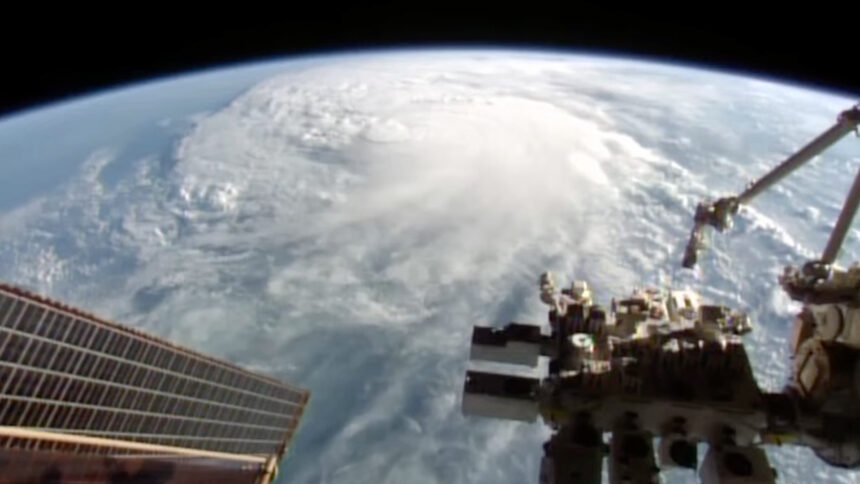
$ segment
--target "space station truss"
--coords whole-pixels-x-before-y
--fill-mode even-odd
[[[309,398],[308,391],[191,350],[0,282],[0,482],[63,481],[110,482],[149,478],[160,482],[259,483],[270,482],[296,431]]]

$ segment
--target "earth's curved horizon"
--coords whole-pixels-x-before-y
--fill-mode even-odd
[[[472,324],[523,320],[543,324],[536,277],[545,270],[590,281],[598,302],[629,293],[634,285],[672,283],[695,288],[710,300],[750,312],[757,325],[747,344],[761,386],[779,389],[787,377],[789,319],[796,308],[781,292],[775,278],[784,266],[821,251],[856,168],[857,140],[843,141],[742,212],[730,234],[717,239],[694,273],[679,268],[695,202],[706,196],[733,193],[819,133],[856,99],[755,78],[623,58],[544,51],[453,49],[340,53],[213,70],[151,81],[21,113],[0,120],[0,278],[311,389],[313,397],[306,418],[280,473],[285,482],[536,482],[544,427],[463,417],[458,408]],[[787,447],[768,451],[784,482],[813,478],[853,483],[853,473],[827,467],[806,450]],[[858,260],[860,231],[851,229],[839,261]],[[691,476],[673,472],[666,479],[682,482]]]
[[[705,61],[656,55],[632,54],[612,49],[547,47],[539,45],[519,44],[470,43],[462,46],[455,44],[404,45],[333,49],[325,49],[288,55],[271,55],[252,58],[240,61],[215,64],[194,69],[173,72],[123,81],[113,85],[75,92],[45,99],[28,106],[21,107],[0,115],[0,122],[10,119],[79,102],[86,102],[96,97],[107,96],[131,89],[138,89],[211,74],[219,75],[229,71],[253,69],[269,66],[282,66],[287,63],[294,64],[363,56],[376,57],[381,55],[454,53],[460,55],[472,53],[488,53],[590,57],[705,71],[717,74],[756,80],[853,100],[859,95],[836,87],[823,85],[818,86],[776,74],[769,74],[753,69],[734,68],[727,66],[709,64]]]

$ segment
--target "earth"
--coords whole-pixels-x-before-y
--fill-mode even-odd
[[[536,281],[548,269],[561,280],[587,279],[600,303],[645,284],[695,288],[709,301],[748,311],[757,325],[747,344],[762,388],[778,391],[788,377],[787,335],[796,306],[783,295],[776,280],[784,265],[800,262],[821,252],[855,172],[860,148],[850,136],[743,210],[730,233],[717,237],[694,272],[679,268],[696,203],[704,197],[734,193],[832,124],[837,114],[856,101],[844,96],[758,78],[640,60],[540,51],[426,50],[325,55],[235,67],[133,85],[0,119],[0,278],[310,389],[313,397],[289,456],[280,466],[282,483],[536,483],[545,426],[462,416],[460,402],[472,325],[519,321],[545,324]],[[767,451],[783,482],[854,482],[856,474],[828,467],[805,449],[786,447]],[[860,256],[860,230],[851,229],[839,260],[845,266]],[[666,481],[687,482],[692,474],[664,474]]]

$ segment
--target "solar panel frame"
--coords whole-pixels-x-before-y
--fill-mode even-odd
[[[139,330],[120,325],[0,282],[0,426],[22,426],[53,432],[183,447],[217,452],[282,456],[289,444],[309,399],[308,391],[149,335]],[[57,448],[48,442],[29,443],[27,448]],[[14,439],[7,439],[6,448],[11,447]]]

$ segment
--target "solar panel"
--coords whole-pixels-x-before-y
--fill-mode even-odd
[[[187,450],[194,455],[228,456],[255,456],[258,463],[285,454],[310,396],[307,391],[118,324],[7,285],[0,282],[0,450],[68,452],[70,443],[58,436],[70,436],[90,443],[73,445],[75,454],[138,455],[145,452],[167,455]],[[40,438],[22,436],[19,429],[28,429]],[[144,448],[136,447],[128,443],[144,444]]]

